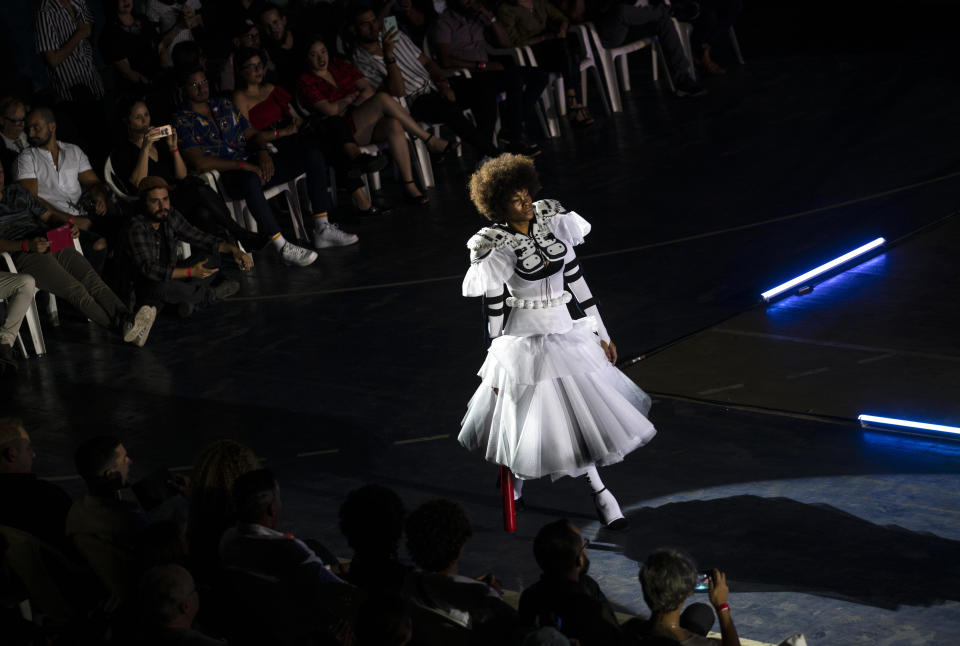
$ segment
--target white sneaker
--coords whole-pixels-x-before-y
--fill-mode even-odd
[[[629,521],[624,517],[616,499],[608,489],[605,488],[599,492],[593,494],[596,508],[599,517],[601,521],[607,529],[617,530],[624,529],[629,525]]]
[[[287,242],[283,246],[280,252],[281,258],[284,264],[302,267],[312,264],[318,257],[316,252]]]
[[[157,312],[156,307],[146,305],[140,307],[133,318],[125,323],[123,327],[123,341],[141,346],[145,343],[146,339],[155,320]],[[143,342],[139,342],[142,336]]]
[[[315,229],[313,235],[313,246],[317,249],[338,246],[348,246],[356,243],[360,240],[357,235],[342,231],[339,226],[333,223],[327,223],[322,229],[318,230]]]

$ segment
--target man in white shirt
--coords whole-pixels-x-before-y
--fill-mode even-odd
[[[56,121],[53,112],[47,108],[36,108],[29,113],[26,122],[28,140],[31,145],[16,158],[15,179],[52,212],[64,216],[82,230],[90,230],[93,220],[83,216],[87,211],[81,207],[81,198],[87,193],[92,201],[92,210],[99,217],[107,214],[107,198],[103,184],[91,166],[88,158],[78,146],[65,142],[58,142],[56,135]],[[106,239],[98,238],[92,245],[93,252],[103,250],[106,246]]]

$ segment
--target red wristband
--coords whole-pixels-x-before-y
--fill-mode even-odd
[[[279,128],[276,128],[275,131],[275,139],[279,139],[280,137],[280,133]]]
[[[729,612],[730,608],[729,604],[725,603],[722,604],[716,607],[716,611],[719,615],[720,612],[727,611]]]
[[[68,224],[73,224],[74,220],[74,215],[70,215],[68,219]]]
[[[25,252],[29,251],[28,250],[28,245],[26,240],[22,240],[21,242],[22,250]]]
[[[246,169],[245,168],[245,162],[244,160],[240,160],[240,164],[239,168],[242,170]]]
[[[170,151],[172,153],[176,153],[180,150],[177,148],[175,148]]]
[[[485,70],[487,66],[487,62],[485,61],[479,61],[477,65],[477,69],[481,70]]]
[[[192,268],[187,267],[187,278],[192,277]]]

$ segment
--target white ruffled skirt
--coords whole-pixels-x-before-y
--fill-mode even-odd
[[[504,335],[493,340],[479,374],[483,382],[469,402],[458,439],[466,448],[483,450],[487,460],[510,468],[514,475],[522,479],[581,475],[589,465],[603,466],[620,462],[626,454],[647,443],[657,432],[646,417],[650,407],[650,397],[608,361],[594,332],[595,324],[591,317],[574,320],[572,329],[565,333],[523,337]]]

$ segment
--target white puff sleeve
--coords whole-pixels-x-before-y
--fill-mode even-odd
[[[501,245],[488,242],[481,232],[471,238],[467,245],[470,250],[470,266],[463,281],[462,292],[464,297],[476,297],[483,296],[493,291],[502,291],[504,283],[508,281],[514,270],[514,262],[511,254],[505,253]]]
[[[576,212],[567,210],[556,200],[550,199],[538,200],[534,205],[537,215],[554,234],[558,238],[572,246],[576,246],[584,242],[585,237],[591,230],[591,224]]]

